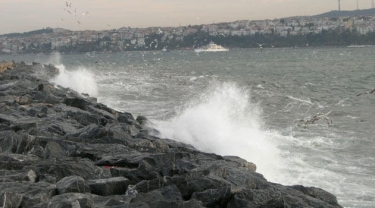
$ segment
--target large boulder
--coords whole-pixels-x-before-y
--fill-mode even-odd
[[[62,179],[56,183],[56,186],[59,194],[69,193],[71,192],[80,193],[91,192],[90,188],[86,182],[82,177],[76,176],[69,176]]]
[[[87,182],[91,190],[91,193],[103,196],[114,195],[118,195],[125,194],[127,188],[130,183],[130,180],[126,178],[122,177],[114,177],[112,178],[89,180]]]
[[[147,207],[164,208],[168,208],[183,207],[183,201],[184,201],[178,188],[174,185],[170,185],[170,186],[163,187],[157,190],[152,191],[147,193],[140,193],[133,199],[132,199],[130,203],[131,207]]]
[[[33,170],[29,170],[25,169],[26,170],[0,170],[0,177],[3,183],[4,182],[8,182],[25,181],[36,182],[37,175],[36,174]]]
[[[37,204],[47,200],[53,196],[57,194],[56,191],[56,185],[42,182],[37,183],[29,182],[2,182],[0,185],[0,204],[9,204],[9,207],[32,207]],[[18,205],[21,204],[21,206]]]
[[[33,208],[91,208],[95,207],[94,204],[94,200],[97,196],[87,193],[65,193],[63,194],[57,195],[41,203],[35,205]]]

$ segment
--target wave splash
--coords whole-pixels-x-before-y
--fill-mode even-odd
[[[197,100],[175,117],[167,121],[159,121],[155,122],[156,127],[160,132],[162,137],[168,138],[193,145],[196,148],[202,151],[215,153],[221,155],[236,155],[256,164],[257,166],[257,172],[262,173],[265,177],[269,179],[276,175],[281,166],[280,152],[273,140],[275,137],[274,133],[264,129],[265,125],[261,117],[262,112],[259,104],[251,102],[249,91],[238,86],[234,83],[224,83],[212,87]]]
[[[55,66],[59,69],[59,75],[58,75],[51,80],[50,81],[55,84],[60,85],[64,87],[70,88],[80,93],[86,93],[90,95],[91,96],[97,96],[98,94],[98,89],[94,74],[88,70],[84,68],[78,68],[78,69],[74,71],[70,71],[66,70],[64,65],[60,64]]]

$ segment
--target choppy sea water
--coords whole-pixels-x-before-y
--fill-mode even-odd
[[[340,204],[346,207],[375,207],[375,93],[358,95],[375,89],[375,46],[365,48],[304,48],[266,49],[262,51],[251,49],[212,53],[196,53],[192,51],[63,54],[2,55],[0,59],[30,62],[53,63],[61,69],[60,75],[51,81],[97,97],[98,101],[118,110],[148,117],[156,128],[161,132],[161,136],[192,144],[198,149],[223,155],[237,155],[257,165],[257,172],[261,173],[270,181],[287,185],[299,184],[322,188],[336,195]]]

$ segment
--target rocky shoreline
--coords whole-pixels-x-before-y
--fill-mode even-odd
[[[58,74],[58,69],[52,65],[15,63],[13,68],[0,72],[0,207],[5,208],[31,207],[40,208],[68,208],[105,207],[109,208],[136,207],[307,207],[340,207],[335,196],[319,188],[300,186],[285,186],[269,182],[260,174],[256,172],[256,165],[234,156],[221,156],[202,152],[189,145],[167,139],[162,139],[151,135],[149,131],[157,131],[147,127],[147,119],[143,117],[134,118],[130,113],[116,111],[100,103],[96,99],[60,86],[55,86],[47,81]]]

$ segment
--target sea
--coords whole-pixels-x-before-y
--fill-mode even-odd
[[[0,55],[1,60],[31,63],[36,62],[56,65],[60,70],[60,74],[49,81],[54,83],[97,98],[100,102],[119,111],[132,113],[134,117],[141,115],[149,118],[151,126],[160,132],[159,137],[172,139],[190,144],[202,151],[225,155],[236,155],[256,164],[257,170],[269,181],[286,185],[301,185],[319,187],[337,196],[339,204],[345,207],[375,207],[375,93],[370,93],[375,87],[375,47],[348,48],[344,47],[328,47],[310,48],[265,48],[261,51],[257,49],[232,49],[227,52],[196,53],[192,50],[121,52],[94,52],[78,54],[28,54]]]

